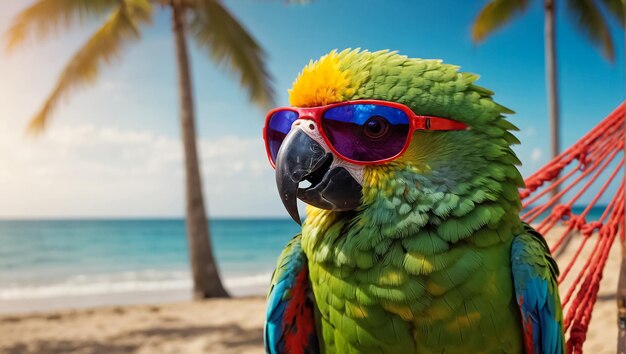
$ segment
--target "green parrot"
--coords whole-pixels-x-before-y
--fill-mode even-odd
[[[371,52],[358,50],[332,51],[304,68],[290,90],[290,106],[273,110],[268,114],[264,132],[268,156],[275,169],[279,195],[290,215],[300,223],[296,198],[308,203],[301,234],[294,237],[281,254],[269,290],[264,336],[267,353],[561,353],[565,351],[562,312],[557,283],[558,269],[542,236],[518,218],[521,206],[518,190],[524,182],[516,166],[521,164],[510,146],[520,142],[511,132],[518,129],[503,116],[514,112],[492,101],[493,92],[474,84],[479,76],[459,71],[459,67],[432,60],[410,58],[390,51]]]

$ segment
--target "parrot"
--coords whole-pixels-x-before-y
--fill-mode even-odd
[[[302,229],[282,250],[273,274],[267,299],[264,339],[266,353],[536,353],[565,353],[563,317],[557,282],[559,270],[543,237],[520,219],[521,204],[518,189],[525,185],[517,166],[522,165],[511,147],[521,142],[512,134],[519,129],[505,117],[515,112],[493,101],[494,92],[475,84],[480,77],[437,59],[412,58],[389,50],[336,49],[303,67],[289,91],[289,106],[297,108],[319,107],[362,100],[379,100],[407,106],[417,115],[440,117],[464,123],[468,129],[443,131],[420,129],[413,132],[408,147],[394,160],[360,165],[337,154],[306,114],[294,121],[277,153],[275,165],[277,187],[284,206],[295,221],[301,223],[296,200],[307,203]]]

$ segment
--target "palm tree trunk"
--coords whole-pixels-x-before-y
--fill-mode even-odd
[[[549,120],[551,140],[551,158],[556,157],[559,153],[560,140],[559,139],[559,105],[557,81],[557,69],[555,17],[555,0],[544,0],[545,32],[545,38],[544,42],[545,48],[545,55],[546,79],[549,110]],[[558,187],[551,191],[554,197],[558,192]]]
[[[180,120],[185,160],[186,194],[186,226],[193,282],[193,299],[200,299],[212,297],[223,297],[228,296],[221,282],[212,252],[209,234],[208,221],[206,215],[203,198],[197,150],[194,111],[188,53],[186,44],[183,8],[177,1],[172,1],[172,14],[173,30],[175,35],[176,55],[178,71],[180,110]]]

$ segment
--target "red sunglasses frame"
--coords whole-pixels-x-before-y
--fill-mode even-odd
[[[388,162],[396,159],[403,155],[409,146],[414,132],[418,130],[446,131],[447,130],[465,130],[469,127],[464,123],[449,119],[434,116],[420,115],[415,114],[408,106],[399,103],[380,100],[366,99],[368,100],[355,100],[314,107],[281,107],[273,109],[267,113],[263,130],[263,136],[267,155],[271,165],[275,168],[275,164],[271,156],[267,134],[269,122],[274,113],[281,111],[292,111],[298,114],[296,121],[301,119],[308,120],[315,122],[327,146],[331,149],[332,153],[345,161],[358,165],[367,165],[378,164]],[[331,143],[324,130],[322,120],[324,112],[331,108],[357,104],[374,104],[398,109],[404,112],[409,119],[410,128],[404,145],[401,151],[395,155],[389,158],[373,161],[361,161],[348,158],[338,152]]]

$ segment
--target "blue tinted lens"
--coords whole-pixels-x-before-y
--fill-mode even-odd
[[[322,121],[324,130],[330,142],[337,152],[350,159],[358,161],[369,162],[387,159],[395,156],[401,152],[407,140],[410,128],[409,119],[405,112],[396,108],[374,104],[352,104],[331,108],[324,112]]]
[[[298,113],[287,110],[282,110],[274,113],[270,118],[266,132],[271,158],[273,162],[275,162],[278,151],[284,139],[289,132],[293,123],[298,119]]]

